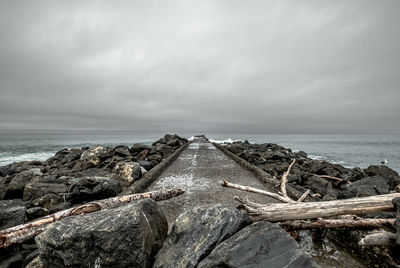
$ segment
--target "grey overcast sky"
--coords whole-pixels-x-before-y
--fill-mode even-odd
[[[400,134],[400,1],[335,0],[252,1],[219,0],[143,1],[35,1],[1,0],[0,5],[0,131],[37,130],[104,129],[112,130],[127,129],[184,132],[215,132],[265,134],[360,134]]]

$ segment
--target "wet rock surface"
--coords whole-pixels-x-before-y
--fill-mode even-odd
[[[168,225],[164,214],[156,202],[150,199],[145,199],[118,208],[101,211],[76,217],[69,217],[52,225],[35,239],[38,246],[40,259],[46,267],[150,267],[154,255],[159,250],[167,235]]]
[[[158,253],[153,267],[196,267],[201,260],[208,255],[217,244],[228,238],[251,222],[250,218],[245,214],[236,209],[220,205],[210,207],[197,207],[192,210],[182,214],[177,218],[160,252]]]
[[[288,267],[294,268],[307,267],[318,267],[309,254],[300,249],[299,244],[284,230],[277,225],[267,222],[258,222],[242,229],[229,238],[217,245],[207,257],[199,263],[198,268],[225,267]]]

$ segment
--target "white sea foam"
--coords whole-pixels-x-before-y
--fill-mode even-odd
[[[37,160],[42,161],[46,160],[52,156],[54,156],[55,152],[38,152],[34,153],[27,153],[19,155],[13,155],[10,153],[1,153],[0,156],[0,166],[8,165],[9,164],[14,162],[27,161]]]
[[[241,141],[239,140],[235,140],[235,141],[230,138],[229,138],[225,140],[221,140],[209,139],[210,142],[220,144],[228,143],[232,143],[236,141]]]

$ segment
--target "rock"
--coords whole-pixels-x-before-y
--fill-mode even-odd
[[[39,198],[45,195],[50,193],[57,194],[63,194],[67,192],[67,186],[63,184],[49,183],[28,183],[24,188],[23,197],[23,201],[33,200],[34,199]]]
[[[146,160],[139,160],[138,162],[140,166],[141,166],[147,171],[149,171],[153,166],[151,162]]]
[[[150,151],[151,149],[151,147],[147,145],[141,144],[135,144],[128,150],[133,154],[138,154],[143,151],[146,150]]]
[[[30,262],[29,262],[25,268],[45,268],[45,267],[42,261],[38,255],[37,257],[36,257]]]
[[[309,176],[311,177],[307,177],[304,181],[304,184],[314,192],[316,193],[320,193],[323,196],[327,194],[328,192],[332,190],[332,184],[328,181],[322,178],[321,178],[314,176]]]
[[[352,182],[363,179],[364,178],[368,177],[366,173],[361,168],[355,167],[357,168],[352,169],[351,172],[347,178],[348,181]]]
[[[69,152],[62,158],[61,163],[63,164],[67,163],[80,159],[82,152],[82,150],[78,149],[72,149],[67,151]]]
[[[392,199],[392,202],[396,211],[396,219],[395,223],[396,233],[396,241],[397,245],[400,245],[400,199],[399,197]]]
[[[399,174],[395,171],[386,166],[381,165],[379,166],[373,165],[364,170],[367,175],[373,177],[371,176],[379,175],[383,177],[386,180],[390,187],[390,190],[393,190],[399,183],[400,185],[400,179]]]
[[[363,197],[376,195],[387,194],[390,192],[389,186],[386,179],[381,176],[376,175],[378,176],[364,178],[355,182],[346,185],[342,193],[342,198],[350,198],[358,196],[359,197]]]
[[[236,209],[220,205],[216,205],[208,208],[201,207],[197,207],[180,215],[176,220],[169,235],[166,240],[162,248],[158,253],[153,267],[196,267],[199,261],[208,255],[215,246],[222,241],[228,238],[245,226],[251,223],[249,216]]]
[[[235,234],[231,237],[217,245],[211,253],[203,260],[198,265],[199,268],[218,267],[291,267],[295,268],[302,267],[318,267],[309,254],[301,250],[298,243],[284,230],[277,225],[269,222],[258,222],[246,227]]]
[[[37,218],[45,216],[49,214],[49,211],[47,209],[40,207],[31,207],[33,208],[29,208],[26,212],[27,217],[27,221],[30,221]]]
[[[116,155],[123,157],[130,157],[131,155],[131,154],[128,147],[126,146],[122,146],[122,145],[120,146],[116,146],[114,150]]]
[[[53,207],[63,202],[64,202],[64,195],[62,196],[58,194],[53,193],[49,193],[35,199],[30,203],[32,206],[41,207],[48,209]]]
[[[80,157],[80,161],[86,161],[84,162],[88,163],[88,168],[91,167],[99,165],[102,159],[103,158],[107,158],[106,155],[107,157],[110,153],[110,149],[105,147],[99,146],[95,146],[97,147],[94,147],[84,151],[81,155]]]
[[[140,178],[142,174],[140,164],[136,162],[118,162],[114,167],[113,172],[118,175],[121,179],[129,183],[131,183]]]
[[[15,173],[15,169],[14,171],[9,165],[5,166],[0,166],[0,177],[4,177],[8,175],[13,175]]]
[[[46,267],[150,267],[152,258],[162,245],[168,230],[167,220],[160,206],[154,201],[150,199],[144,199],[117,208],[100,211],[75,217],[69,217],[53,224],[36,238],[40,258]]]
[[[113,179],[108,178],[104,177],[86,177],[82,178],[79,178],[68,187],[68,193],[70,193],[70,201],[73,203],[80,203],[84,201],[89,201],[102,199],[115,196],[122,191],[121,190],[119,182]]]
[[[154,154],[147,157],[148,162],[149,161],[157,161],[158,163],[162,161],[162,156],[159,154]]]
[[[0,203],[0,230],[15,226],[24,223],[26,211],[27,209],[21,200],[1,200]]]
[[[1,190],[1,199],[21,199],[23,196],[23,192],[26,184],[31,181],[32,177],[44,175],[43,174],[40,169],[41,168],[32,168],[21,172],[17,174],[12,178],[10,182],[5,188]]]

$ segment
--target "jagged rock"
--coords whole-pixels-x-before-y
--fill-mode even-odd
[[[141,166],[147,171],[149,171],[153,166],[151,162],[146,160],[139,160],[138,162],[140,166]]]
[[[13,175],[15,173],[15,169],[14,171],[9,165],[5,166],[0,166],[0,177],[4,177],[8,175]]]
[[[63,184],[49,183],[29,183],[25,185],[23,195],[23,201],[26,201],[42,197],[46,194],[51,193],[58,194],[62,194],[67,192],[67,186]]]
[[[47,209],[40,207],[33,207],[31,208],[30,208],[26,211],[27,221],[30,221],[37,218],[45,216],[49,214],[49,211]]]
[[[89,164],[87,168],[99,165],[102,159],[103,158],[107,158],[106,155],[107,157],[110,153],[110,149],[102,146],[98,146],[94,147],[84,151],[81,155],[80,157],[80,161],[84,161]]]
[[[126,146],[120,145],[122,146],[116,146],[114,150],[116,155],[123,157],[130,157],[131,155],[131,154],[128,147]]]
[[[141,144],[135,144],[128,150],[133,154],[137,154],[145,150],[149,150],[150,152],[151,148],[151,147],[147,145]]]
[[[149,161],[154,161],[161,162],[162,160],[162,156],[159,154],[153,154],[147,157],[148,162]]]
[[[311,177],[307,177],[304,181],[304,185],[305,185],[314,192],[316,193],[320,193],[323,196],[327,194],[328,192],[332,190],[332,184],[328,181],[322,178],[321,178],[314,176],[309,176]]]
[[[1,199],[21,199],[23,196],[23,192],[26,184],[31,181],[32,177],[39,176],[43,175],[40,168],[32,168],[27,170],[26,170],[19,173],[14,176],[11,180],[8,185],[4,187],[1,191]]]
[[[25,268],[45,268],[45,267],[42,261],[38,255],[37,257],[36,257],[30,262],[29,262]]]
[[[389,186],[386,179],[381,176],[376,175],[378,176],[364,178],[355,182],[346,185],[342,193],[342,198],[363,197],[383,194],[388,194],[390,191]]]
[[[202,258],[206,257],[217,244],[231,236],[239,230],[251,223],[249,216],[235,209],[220,205],[206,208],[202,207],[197,207],[180,215],[176,220],[169,235],[166,240],[162,248],[158,253],[153,267],[196,267],[198,263]]]
[[[390,168],[386,166],[382,165],[379,166],[373,165],[364,170],[367,175],[373,177],[371,176],[379,175],[383,177],[389,185],[391,190],[395,189],[395,188],[399,183],[400,185],[400,178],[398,173]]]
[[[231,237],[217,245],[207,257],[199,263],[198,268],[225,267],[290,267],[294,268],[305,267],[318,267],[309,254],[301,250],[298,243],[284,230],[277,225],[269,222],[258,222],[246,227],[239,231]]]
[[[361,168],[355,167],[357,168],[352,169],[348,177],[347,178],[348,181],[352,182],[363,179],[364,178],[368,177],[366,173]]]
[[[92,213],[76,217],[69,217],[53,224],[45,231],[36,237],[40,258],[46,267],[150,267],[152,258],[162,245],[167,233],[168,227],[166,218],[161,208],[152,199],[145,199],[116,208]]]
[[[79,178],[68,187],[68,193],[70,193],[70,201],[73,203],[79,203],[85,201],[89,201],[102,199],[114,196],[118,194],[121,190],[119,182],[113,179],[108,178],[104,177],[86,177],[82,178]]]
[[[142,174],[140,164],[136,162],[118,162],[114,167],[113,172],[118,175],[121,179],[129,183],[131,183],[140,178]]]
[[[26,211],[27,209],[21,200],[4,200],[0,201],[0,230],[4,229],[24,223]]]

